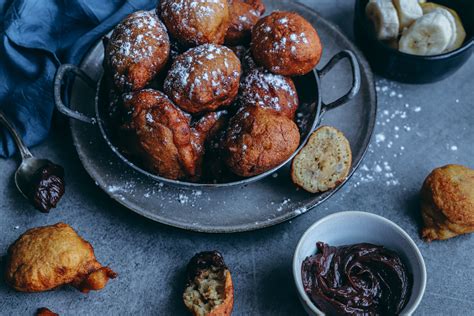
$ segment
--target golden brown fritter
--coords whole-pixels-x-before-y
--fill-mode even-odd
[[[252,30],[252,36],[251,47],[253,56],[256,62],[274,73],[289,76],[294,76],[303,75],[311,71],[319,62],[322,52],[322,46],[318,34],[311,24],[302,17],[296,13],[288,12],[279,12],[277,11],[259,20]]]
[[[161,176],[171,179],[181,179],[196,175],[196,162],[194,149],[192,145],[192,135],[190,125],[191,117],[178,108],[160,91],[150,89],[146,89],[130,95],[124,105],[129,117],[125,118],[126,123],[122,127],[122,134],[125,150],[140,159],[146,169]]]
[[[214,111],[232,103],[238,92],[241,70],[240,62],[236,55],[227,47],[211,44],[206,44],[191,49],[179,56],[173,64],[165,81],[164,88],[165,92],[175,104],[185,111],[195,114],[205,112]]]
[[[459,235],[474,232],[474,170],[460,165],[449,165],[434,169],[426,179],[421,190],[421,208],[424,225],[422,232],[422,237],[427,241],[448,239]]]
[[[259,15],[263,15],[263,14],[265,11],[265,6],[261,0],[244,0],[244,2],[252,6],[259,14]]]
[[[311,193],[325,192],[336,187],[345,181],[350,172],[352,163],[352,153],[349,141],[342,132],[331,126],[322,126],[313,132],[304,146],[292,160],[291,171],[291,178],[294,184],[303,189]]]
[[[160,71],[166,64],[168,60],[170,52],[170,42],[166,28],[160,20],[154,11],[138,11],[131,14],[115,27],[110,40],[107,41],[105,55],[105,61],[106,71],[111,78],[118,89],[123,92],[140,90],[146,86]]]
[[[53,312],[47,308],[43,307],[41,308],[39,308],[36,313],[36,316],[59,316],[59,314]]]
[[[230,316],[232,312],[234,300],[234,292],[231,274],[224,262],[222,255],[216,251],[207,251],[196,254],[190,261],[187,266],[187,270],[188,278],[185,290],[183,294],[183,301],[190,312],[195,316]]]
[[[277,166],[290,157],[299,146],[300,136],[298,128],[292,120],[285,116],[271,109],[253,106],[241,108],[231,120],[224,145],[224,154],[226,164],[232,172],[240,176],[248,177],[260,174]]]
[[[294,120],[296,111],[298,107],[299,103],[297,92],[294,84],[291,78],[274,74],[262,68],[258,68],[250,71],[245,75],[240,86],[239,103],[243,106],[253,105],[265,108],[270,108],[293,120]]]
[[[30,229],[23,234],[9,247],[5,279],[14,289],[23,292],[38,292],[50,290],[60,286],[69,284],[86,293],[92,290],[99,290],[104,288],[110,278],[114,278],[118,275],[108,267],[104,267],[96,260],[92,246],[78,235],[68,224],[58,223],[54,225]]]
[[[163,21],[167,27],[171,35],[182,44],[188,47],[196,46],[208,43],[223,44],[225,35],[229,26],[230,17],[229,12],[229,5],[227,0],[163,0],[158,5],[158,10]]]
[[[225,121],[226,111],[208,113],[192,124],[190,116],[174,105],[169,98],[158,90],[146,89],[130,95],[124,103],[125,110],[128,114],[122,129],[121,138],[124,143],[124,151],[133,155],[140,160],[147,170],[169,179],[185,179],[194,181],[198,180],[201,174],[202,158],[205,152],[205,144],[208,138],[215,134]]]
[[[239,45],[246,45],[250,42],[251,34],[252,27],[256,24],[260,17],[260,13],[251,5],[244,1],[238,0],[230,1],[230,25],[227,31],[225,38],[225,44],[230,46]]]

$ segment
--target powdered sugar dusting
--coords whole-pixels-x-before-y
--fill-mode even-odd
[[[240,77],[240,70],[238,67],[239,62],[234,53],[228,48],[223,46],[211,44],[206,44],[191,49],[178,57],[172,66],[165,81],[164,90],[176,100],[183,98],[183,96],[191,100],[198,93],[202,91],[212,91],[212,95],[218,98],[224,95],[228,92],[225,88],[225,84],[229,79],[238,81]]]
[[[284,199],[280,204],[277,209],[277,212],[281,212],[288,203],[291,202],[291,199],[287,198],[289,199]]]
[[[196,29],[195,20],[204,21],[208,20],[209,22],[217,16],[220,16],[227,5],[226,0],[172,0],[174,1],[161,0],[161,15],[164,17],[173,17],[173,19],[179,19],[179,23],[181,24],[183,29],[190,30]],[[203,34],[195,34],[199,36]]]
[[[408,115],[418,115],[423,110],[419,105],[412,106],[406,101],[399,84],[383,79],[377,81],[376,86],[376,90],[379,96],[379,111],[377,117],[373,140],[369,146],[368,150],[368,154],[376,157],[369,163],[363,164],[354,174],[354,183],[353,187],[357,187],[366,183],[373,182],[383,183],[387,186],[400,186],[401,184],[397,176],[397,171],[391,164],[392,160],[395,165],[398,159],[404,155],[405,151],[406,140],[410,137],[416,137],[422,135],[417,126],[413,126],[407,122]],[[386,147],[382,154],[380,148]],[[412,132],[413,136],[407,136]],[[449,149],[453,145],[449,145]]]
[[[243,79],[241,85],[240,101],[242,105],[256,105],[267,108],[271,108],[278,111],[282,111],[282,106],[292,109],[298,108],[298,98],[296,90],[290,78],[274,74],[268,71],[261,69],[252,69]]]
[[[128,73],[127,68],[144,60],[152,58],[157,50],[169,49],[169,39],[166,28],[159,19],[154,10],[149,11],[138,11],[130,15],[119,24],[118,24],[113,33],[107,46],[107,52],[110,64],[114,71],[114,81],[119,86],[130,87],[132,83],[128,81],[126,74]],[[153,64],[158,61],[149,61]]]
[[[306,32],[292,32],[291,22],[288,17],[282,17],[275,21],[272,25],[265,21],[256,27],[255,32],[264,33],[263,40],[271,44],[270,53],[281,53],[290,52],[293,56],[297,56],[300,50],[304,49],[305,46],[310,44]],[[278,71],[278,67],[273,69],[272,70]]]

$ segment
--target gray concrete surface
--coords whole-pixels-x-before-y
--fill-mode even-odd
[[[418,199],[418,192],[425,177],[433,168],[449,163],[458,163],[474,167],[474,59],[472,58],[461,70],[451,77],[439,83],[427,85],[408,85],[377,78],[379,105],[378,122],[368,154],[354,177],[328,201],[321,206],[289,222],[260,231],[230,235],[209,235],[193,233],[167,227],[140,217],[115,203],[99,190],[83,169],[76,155],[65,127],[56,127],[51,136],[45,143],[33,149],[34,154],[52,159],[65,166],[67,173],[67,192],[58,208],[47,215],[35,211],[14,188],[13,175],[19,159],[0,160],[0,254],[2,271],[8,245],[28,228],[64,221],[76,228],[82,236],[93,244],[98,260],[116,270],[120,275],[102,291],[85,295],[68,286],[51,292],[32,294],[16,293],[0,279],[0,315],[33,315],[36,308],[45,306],[63,315],[186,315],[181,299],[186,261],[196,252],[208,249],[218,249],[223,253],[233,273],[235,288],[235,304],[234,315],[304,315],[296,294],[291,272],[291,262],[294,249],[302,233],[314,222],[324,216],[338,211],[359,210],[380,214],[396,222],[410,234],[420,248],[427,266],[428,278],[426,293],[416,315],[472,315],[474,310],[474,290],[473,285],[474,257],[473,252],[474,236],[468,235],[442,242],[424,243],[419,237],[420,221]],[[353,1],[341,0],[304,1],[339,26],[352,38],[352,15]]]

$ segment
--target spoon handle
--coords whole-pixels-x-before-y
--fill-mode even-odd
[[[21,137],[18,133],[13,125],[7,118],[4,113],[0,109],[0,121],[7,129],[11,134],[13,138],[19,149],[22,159],[23,160],[33,157],[33,156],[29,150],[24,143]]]

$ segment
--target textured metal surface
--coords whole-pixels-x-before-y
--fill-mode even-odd
[[[239,186],[220,188],[197,187],[189,188],[179,188],[159,182],[132,168],[116,156],[101,137],[99,128],[76,121],[71,121],[72,135],[80,158],[85,168],[100,187],[114,199],[128,208],[155,221],[185,229],[211,233],[247,231],[274,225],[304,213],[331,196],[337,189],[321,194],[316,195],[297,190],[290,181],[288,164],[269,177],[254,183],[243,183]],[[322,123],[332,125],[344,131],[351,144],[353,153],[353,165],[351,173],[356,169],[367,148],[375,121],[376,109],[376,101],[372,75],[363,57],[359,55],[361,63],[362,85],[358,94],[346,104],[327,112]],[[280,2],[274,6],[269,6],[268,11],[276,9],[296,11],[303,15],[315,25],[325,46],[323,55],[320,65],[325,65],[335,54],[346,49],[358,51],[337,28],[307,8],[290,2]],[[348,91],[352,83],[352,72],[346,61],[341,61],[341,65],[335,67],[321,79],[326,82],[326,89],[322,90],[322,96],[328,103]],[[77,81],[73,87],[71,98],[71,108],[82,113],[94,113],[94,92],[84,86],[82,82]],[[103,49],[99,42],[85,58],[81,67],[92,79],[97,80],[101,77]]]

